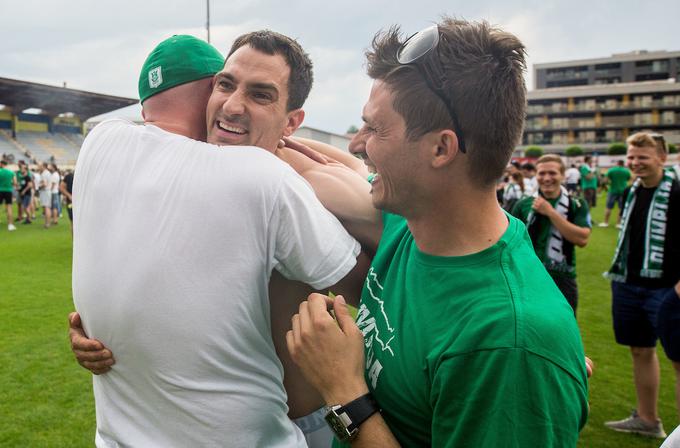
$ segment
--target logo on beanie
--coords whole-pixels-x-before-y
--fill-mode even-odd
[[[149,87],[151,88],[155,88],[159,87],[162,83],[163,82],[162,73],[161,67],[159,66],[149,71],[148,75],[149,81]]]

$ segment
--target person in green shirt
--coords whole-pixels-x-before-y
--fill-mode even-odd
[[[484,23],[446,19],[404,40],[396,26],[376,36],[368,55],[368,73],[374,82],[362,115],[365,124],[350,143],[350,151],[363,158],[371,173],[372,203],[383,211],[382,236],[362,291],[356,322],[350,315],[343,298],[312,294],[293,318],[286,340],[292,357],[332,410],[326,417],[337,435],[354,447],[574,447],[587,418],[587,382],[582,343],[573,312],[535,254],[523,223],[499,208],[494,188],[521,136],[526,106],[524,46],[515,36]],[[326,310],[331,301],[337,322]]]
[[[596,206],[597,193],[598,181],[596,169],[593,166],[592,156],[587,155],[584,159],[584,163],[579,168],[580,176],[580,184],[583,196],[588,204],[591,208]]]
[[[8,230],[11,231],[17,230],[12,221],[13,217],[12,215],[13,193],[16,186],[16,182],[15,173],[7,168],[7,163],[4,159],[0,161],[0,203],[5,205],[8,224]]]
[[[625,167],[623,160],[619,160],[616,165],[608,170],[606,174],[609,184],[609,189],[607,194],[605,214],[603,222],[599,224],[599,227],[608,227],[610,216],[615,204],[618,204],[619,211],[622,211],[624,202],[624,192],[632,176],[630,170]],[[617,221],[617,227],[619,227],[621,222],[621,216],[620,212]]]
[[[583,247],[587,245],[592,226],[588,205],[580,198],[570,196],[562,185],[565,175],[565,166],[561,158],[554,154],[547,154],[538,159],[536,163],[539,189],[537,193],[518,202],[511,213],[525,223],[536,253],[550,275],[571,306],[575,315],[578,302],[578,289],[576,281],[576,267],[575,246]]]

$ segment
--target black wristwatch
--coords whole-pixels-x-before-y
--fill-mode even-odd
[[[328,406],[325,420],[340,442],[345,442],[353,439],[357,435],[360,425],[372,415],[380,410],[377,403],[370,393],[368,393],[360,397],[343,406],[339,405]]]

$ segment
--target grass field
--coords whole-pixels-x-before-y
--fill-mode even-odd
[[[0,217],[0,407],[0,447],[93,447],[95,418],[90,375],[76,364],[70,352],[67,335],[67,313],[73,309],[70,293],[71,275],[71,240],[66,218],[56,227],[45,231],[38,222],[29,226],[19,225],[17,232],[7,233],[4,212]],[[624,418],[635,404],[630,355],[627,348],[618,346],[614,342],[611,326],[609,284],[600,276],[610,262],[617,230],[595,228],[588,247],[578,252],[578,275],[580,292],[579,321],[587,354],[596,362],[596,372],[590,383],[591,412],[588,424],[582,431],[579,447],[627,448],[632,447],[658,447],[661,441],[611,432],[603,427],[604,420]],[[660,414],[668,433],[678,424],[673,392],[674,378],[672,368],[659,347],[661,366]],[[599,221],[603,211],[600,205],[594,212],[594,218]]]

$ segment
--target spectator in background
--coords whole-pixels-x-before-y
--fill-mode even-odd
[[[26,164],[23,160],[19,160],[17,164],[20,169],[16,172],[17,190],[17,205],[18,213],[15,222],[18,222],[29,218],[28,207],[24,205],[23,197],[24,195],[23,191],[29,180],[32,185],[31,175],[27,168]],[[28,200],[30,206],[30,187],[28,190]]]
[[[40,210],[39,192],[41,181],[40,171],[38,166],[36,165],[30,171],[33,182],[31,193],[31,199],[30,212],[31,220],[34,221],[36,220],[36,210]]]
[[[575,257],[575,246],[585,247],[588,242],[591,231],[591,221],[588,206],[581,198],[570,196],[562,184],[565,174],[565,166],[560,156],[548,153],[537,160],[537,178],[539,189],[535,194],[518,202],[511,213],[526,224],[536,253],[550,275],[571,306],[575,315],[578,302],[578,289],[576,280]]]
[[[565,180],[566,188],[569,194],[573,196],[577,194],[579,183],[580,177],[580,173],[578,169],[574,164],[571,164],[569,169],[566,170],[565,175]]]
[[[72,194],[73,180],[74,172],[69,170],[66,173],[60,183],[60,192],[63,196],[65,200],[67,211],[68,216],[70,224],[71,235],[73,236],[73,222],[72,199]]]
[[[50,173],[51,206],[52,220],[52,225],[57,225],[60,214],[60,201],[61,199],[59,189],[61,181],[61,176],[59,172],[58,167],[53,162],[48,165]]]
[[[603,222],[599,224],[599,227],[608,227],[610,216],[615,204],[618,204],[619,210],[623,210],[624,196],[624,192],[632,176],[630,171],[624,165],[624,160],[619,160],[616,165],[608,170],[606,174],[606,178],[609,184],[609,188],[607,193],[606,206]],[[621,215],[619,212],[617,223],[617,227],[620,227]]]
[[[46,230],[50,227],[52,220],[52,198],[51,173],[44,162],[41,162],[37,168],[40,173],[39,196],[40,204],[43,208],[44,220],[45,220],[44,227]]]
[[[502,206],[507,211],[511,211],[514,206],[525,194],[525,185],[522,173],[518,170],[513,170],[510,175],[504,189]]]
[[[12,207],[13,203],[13,193],[16,186],[16,182],[15,173],[8,169],[7,168],[7,161],[3,158],[0,162],[0,204],[5,204],[8,226],[8,231],[12,231],[17,230],[12,221],[13,213]]]
[[[581,189],[584,197],[589,207],[596,207],[596,202],[598,183],[598,179],[596,170],[593,166],[592,156],[588,155],[584,157],[584,163],[579,168]]]
[[[665,438],[665,433],[657,412],[659,381],[659,363],[656,352],[657,338],[661,337],[661,343],[674,368],[676,377],[676,400],[680,411],[680,334],[676,331],[665,338],[661,322],[678,322],[680,311],[676,308],[665,309],[663,304],[676,294],[680,276],[680,234],[677,230],[680,226],[680,184],[672,173],[663,169],[667,154],[648,133],[635,133],[627,139],[627,161],[633,175],[637,178],[631,187],[625,201],[622,223],[612,265],[606,276],[612,280],[612,308],[614,331],[616,342],[630,347],[633,363],[633,373],[638,406],[631,416],[622,420],[605,422],[606,426],[617,431],[636,433],[657,438]]]
[[[530,162],[526,162],[521,166],[521,170],[524,180],[524,195],[532,195],[537,190],[538,186],[536,176],[536,166]]]
[[[20,160],[19,169],[16,176],[18,181],[18,194],[19,218],[23,218],[23,224],[32,224],[30,216],[31,203],[33,186],[33,180],[26,163]]]

